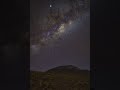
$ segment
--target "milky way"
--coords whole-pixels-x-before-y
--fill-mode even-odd
[[[79,67],[79,66],[85,68],[89,69],[89,25],[84,24],[86,23],[89,24],[89,9],[85,10],[80,8],[70,9],[72,8],[67,9],[65,13],[62,12],[62,13],[59,20],[53,24],[46,22],[46,19],[47,15],[45,16],[43,20],[44,24],[43,23],[41,27],[41,24],[31,30],[31,64],[31,69],[34,70],[45,70],[59,65],[68,64],[73,64]],[[52,25],[49,28],[49,24]],[[58,2],[57,4],[60,6]],[[80,55],[77,53],[81,53]],[[85,28],[88,27],[87,29]],[[53,20],[52,22],[54,22]],[[88,35],[87,33],[88,31]],[[73,51],[73,55],[72,53]],[[39,28],[41,29],[38,29]],[[79,28],[81,29],[78,29]]]
[[[69,12],[63,13],[64,15],[59,21],[55,23],[49,28],[48,27],[50,23],[45,23],[44,29],[43,27],[41,31],[40,29],[38,33],[37,31],[36,33],[33,38],[31,34],[31,48],[36,48],[37,46],[41,47],[42,45],[45,46],[51,44],[56,40],[61,39],[62,34],[66,33],[67,32],[66,29],[71,25],[72,25],[73,22],[80,17],[82,11],[80,11],[80,6],[74,9],[73,8],[68,11]],[[36,41],[36,43],[32,43],[34,42]],[[51,5],[50,5],[51,7],[53,6]],[[31,31],[34,32],[36,31]],[[39,33],[40,31],[40,35]],[[48,29],[45,29],[46,28]]]

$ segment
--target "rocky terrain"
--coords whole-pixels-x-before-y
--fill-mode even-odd
[[[76,67],[71,65],[66,65],[68,66],[60,66],[49,70],[45,72],[31,71],[30,84],[31,88],[29,89],[34,90],[88,90],[90,89],[89,85],[90,87],[90,76],[89,74],[90,72],[86,70],[80,70],[80,69]]]

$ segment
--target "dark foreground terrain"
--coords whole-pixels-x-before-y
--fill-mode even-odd
[[[45,72],[43,72],[31,71],[30,84],[31,88],[29,89],[34,90],[90,90],[90,80],[89,82],[90,78],[89,71],[85,70],[81,70],[78,68],[71,65],[67,65],[69,66],[62,66],[51,69]]]

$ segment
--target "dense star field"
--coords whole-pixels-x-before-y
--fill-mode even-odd
[[[47,70],[56,66],[65,65],[75,65],[83,69],[89,69],[89,65],[90,59],[89,61],[90,55],[89,50],[90,45],[90,41],[89,18],[90,15],[89,10],[89,0],[65,0],[67,1],[61,0],[44,0],[41,5],[41,2],[38,0],[34,0],[36,1],[31,0],[31,12],[30,38],[30,66],[31,70],[40,71],[42,70],[43,71]]]
[[[39,29],[38,27],[37,30],[35,30],[31,29],[31,48],[33,48],[33,49],[38,47],[40,48],[41,46],[45,46],[51,44],[55,41],[57,40],[61,40],[63,38],[64,40],[64,37],[63,36],[67,34],[72,33],[68,28],[74,25],[76,20],[77,20],[77,23],[81,22],[80,20],[83,18],[85,18],[90,15],[89,14],[87,15],[81,15],[85,13],[86,13],[86,8],[88,12],[88,7],[84,7],[87,5],[83,3],[86,1],[79,2],[81,1],[77,1],[77,3],[75,3],[76,6],[73,5],[73,7],[70,3],[71,7],[71,9],[69,6],[69,8],[66,12],[65,9],[51,7],[53,6],[50,3],[50,12],[48,12],[46,16],[43,17],[43,21],[42,23],[42,19],[39,25]],[[79,3],[82,3],[80,6]]]

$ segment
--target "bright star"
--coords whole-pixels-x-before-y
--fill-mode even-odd
[[[49,6],[52,7],[52,5]]]

